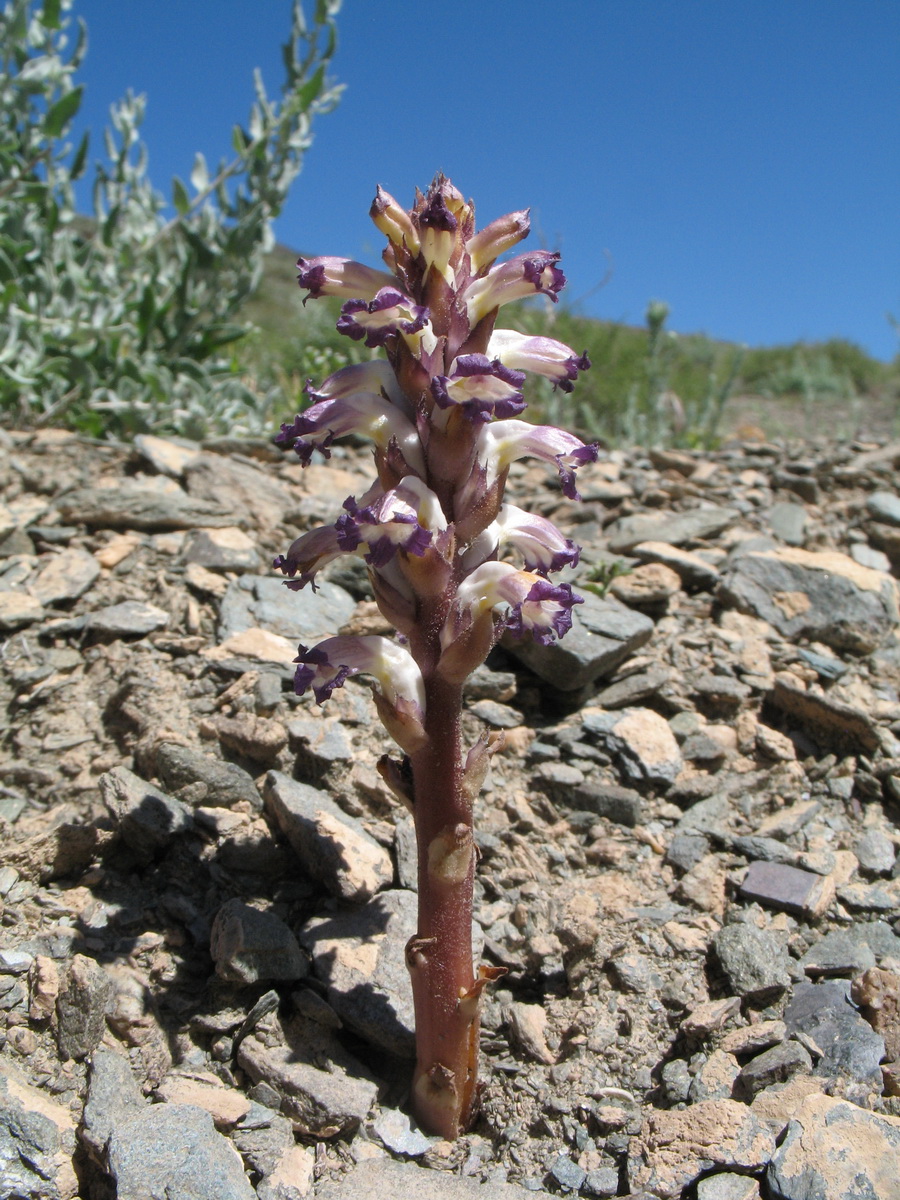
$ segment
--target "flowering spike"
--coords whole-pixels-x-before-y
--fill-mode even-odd
[[[540,250],[497,261],[529,232],[528,210],[506,214],[476,233],[474,206],[440,173],[408,212],[379,186],[369,215],[387,240],[385,273],[342,258],[300,259],[299,280],[311,297],[338,296],[343,302],[337,329],[385,357],[344,367],[308,390],[310,403],[277,437],[307,464],[316,448],[328,456],[335,437],[361,433],[373,440],[377,480],[362,496],[348,498],[334,525],[304,532],[275,563],[291,588],[314,587],[317,573],[344,552],[365,560],[375,602],[401,638],[337,636],[297,654],[296,690],[311,689],[320,704],[355,674],[371,676],[378,715],[407,757],[378,765],[384,780],[413,813],[419,850],[419,928],[406,949],[416,1011],[417,1061],[411,1092],[417,1117],[430,1132],[452,1139],[469,1127],[476,1108],[479,1004],[483,987],[498,970],[473,968],[471,949],[472,888],[476,863],[472,809],[499,739],[485,734],[465,756],[460,733],[464,681],[506,630],[547,643],[566,634],[580,596],[547,576],[578,561],[578,548],[547,519],[502,502],[510,463],[529,454],[556,467],[564,494],[575,497],[574,472],[599,452],[564,430],[522,421],[524,372],[536,372],[567,393],[590,361],[552,338],[493,329],[499,306],[520,298],[542,294],[555,301],[564,282],[557,254]],[[509,548],[525,568],[498,558]]]

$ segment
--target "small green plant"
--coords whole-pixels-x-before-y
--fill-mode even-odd
[[[596,564],[588,571],[584,579],[579,580],[579,586],[584,590],[589,591],[601,598],[606,596],[613,581],[619,577],[631,574],[632,568],[625,560],[617,559]]]
[[[286,76],[280,101],[271,100],[258,73],[248,127],[233,128],[233,157],[212,171],[197,153],[188,184],[173,180],[170,209],[147,175],[147,154],[140,137],[145,99],[129,94],[113,108],[105,139],[106,160],[95,168],[93,220],[80,219],[75,211],[73,184],[86,172],[88,135],[74,147],[67,140],[82,97],[75,78],[87,48],[83,21],[72,47],[69,38],[71,0],[47,0],[39,9],[29,0],[10,0],[0,16],[0,414],[5,422],[29,425],[54,422],[95,434],[165,429],[199,437],[212,429],[255,432],[263,428],[269,404],[246,383],[231,347],[246,331],[236,314],[258,283],[263,256],[271,244],[271,222],[280,210],[310,144],[312,118],[333,108],[340,92],[324,76],[335,46],[334,16],[340,0],[318,0],[309,26],[298,1],[294,6],[290,37],[283,50]]]

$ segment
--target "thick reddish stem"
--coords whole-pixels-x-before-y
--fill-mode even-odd
[[[407,959],[413,986],[416,1020],[417,1062],[413,1082],[413,1107],[418,1120],[429,1131],[452,1140],[465,1130],[473,1114],[476,1092],[479,993],[472,962],[472,897],[475,860],[471,802],[465,792],[460,734],[461,688],[434,675],[426,682],[426,729],[430,737],[427,746],[412,758],[415,820],[418,846],[419,919],[417,936],[408,944]]]

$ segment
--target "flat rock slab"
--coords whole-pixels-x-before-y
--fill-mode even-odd
[[[633,547],[631,553],[643,562],[648,563],[657,562],[665,565],[676,571],[685,587],[690,590],[713,590],[721,579],[720,572],[697,553],[676,547],[667,542],[647,540]]]
[[[254,810],[261,809],[261,800],[252,776],[238,765],[215,758],[191,747],[172,742],[164,742],[159,746],[156,756],[157,772],[164,785],[174,790],[191,788],[190,804],[211,807],[230,807],[244,800]]]
[[[826,910],[835,893],[834,883],[831,879],[783,863],[758,860],[751,863],[740,888],[743,897],[777,909],[808,916],[817,916]]]
[[[640,1134],[633,1141],[629,1151],[628,1178],[632,1192],[644,1189],[654,1196],[669,1200],[682,1196],[683,1188],[714,1167],[733,1168],[744,1171],[759,1171],[769,1163],[775,1148],[774,1136],[751,1112],[748,1107],[732,1099],[701,1101],[682,1111],[651,1111]]]
[[[738,512],[727,507],[709,506],[678,513],[641,513],[619,519],[610,526],[607,532],[609,539],[609,549],[614,553],[629,553],[642,542],[665,542],[673,546],[681,546],[689,542],[714,537],[739,520]]]
[[[261,565],[257,542],[238,527],[224,527],[220,529],[201,529],[189,535],[181,556],[185,563],[199,565],[209,570],[243,572],[258,571]]]
[[[289,639],[294,647],[300,642],[309,645],[336,634],[340,626],[347,622],[355,610],[356,602],[347,591],[324,579],[315,593],[309,588],[297,591],[288,588],[282,578],[245,575],[230,584],[221,602],[218,637],[223,641],[251,628],[260,628]]]
[[[315,1191],[315,1200],[345,1200],[349,1197],[359,1200],[446,1200],[502,1200],[527,1200],[534,1197],[548,1197],[552,1194],[542,1190],[536,1191],[506,1183],[483,1184],[476,1180],[389,1159],[367,1160],[355,1165],[342,1179],[323,1181]]]
[[[91,1056],[88,1096],[83,1114],[81,1136],[98,1160],[102,1161],[110,1137],[115,1127],[124,1123],[139,1113],[145,1107],[145,1102],[126,1057],[107,1047],[99,1046]]]
[[[29,590],[40,603],[46,605],[75,600],[86,592],[98,578],[101,568],[94,556],[81,548],[69,548],[51,558],[29,585]]]
[[[827,695],[822,695],[804,690],[798,681],[785,673],[776,677],[773,688],[767,695],[767,701],[793,718],[809,734],[827,748],[843,755],[860,754],[872,755],[880,744],[875,725],[870,716],[861,710]]]
[[[884,573],[860,566],[850,556],[834,552],[814,552],[793,548],[747,552],[735,558],[719,586],[719,597],[725,604],[764,619],[784,636],[794,640],[804,636],[853,653],[870,653],[896,628],[900,615],[899,591],[896,581]]]
[[[309,873],[339,899],[362,904],[393,880],[393,865],[387,851],[367,833],[358,821],[344,813],[325,792],[272,770],[266,777],[264,795],[266,807]]]
[[[92,528],[137,529],[148,531],[162,531],[211,526],[227,526],[235,523],[235,512],[217,503],[191,497],[182,492],[164,493],[131,485],[112,488],[82,489],[69,493],[60,499],[59,508],[64,520],[87,525]]]
[[[218,1132],[209,1113],[192,1105],[162,1103],[148,1106],[113,1131],[109,1144],[109,1170],[115,1180],[118,1200],[154,1200],[157,1196],[171,1200],[208,1200],[212,1195],[218,1200],[255,1200],[256,1194],[245,1174],[241,1157],[228,1139]]]
[[[169,624],[170,616],[166,611],[153,604],[139,601],[126,601],[93,611],[86,618],[86,629],[98,637],[112,639],[131,637],[142,637],[164,628]]]
[[[788,1126],[786,1136],[770,1164],[766,1177],[773,1200],[884,1200],[898,1195],[898,1165],[900,1161],[900,1118],[876,1114],[846,1101],[823,1095],[812,1095],[802,1102]]]
[[[409,1058],[415,1055],[414,1016],[409,975],[405,961],[405,946],[417,929],[417,899],[414,893],[402,889],[379,894],[361,909],[312,919],[300,933],[300,941],[312,956],[314,973],[328,986],[328,1000],[345,1024],[371,1043],[393,1054]]]
[[[584,603],[574,606],[572,627],[562,640],[543,646],[529,637],[518,640],[504,637],[503,646],[546,682],[563,691],[576,691],[611,673],[627,658],[649,640],[654,628],[653,620],[613,600],[603,599],[590,592],[583,592],[576,588],[575,593],[583,597]]]
[[[280,1096],[282,1112],[291,1119],[298,1131],[312,1137],[330,1137],[355,1128],[368,1116],[378,1092],[377,1084],[367,1076],[365,1069],[346,1052],[328,1031],[303,1017],[284,1022],[276,1022],[273,1030],[259,1030],[241,1040],[237,1060],[256,1085],[263,1081]],[[327,1071],[314,1062],[328,1063]]]

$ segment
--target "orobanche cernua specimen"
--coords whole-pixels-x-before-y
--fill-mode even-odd
[[[477,1057],[481,992],[504,969],[473,965],[471,925],[474,871],[473,805],[502,735],[484,733],[471,747],[461,743],[462,685],[505,631],[546,643],[566,634],[579,598],[566,583],[552,583],[552,573],[578,560],[579,549],[548,520],[503,501],[509,464],[530,455],[556,467],[564,494],[575,499],[575,469],[597,457],[597,449],[564,430],[522,421],[524,372],[536,372],[567,392],[589,361],[551,338],[494,328],[500,306],[538,293],[555,301],[565,281],[555,253],[537,250],[496,261],[529,234],[528,211],[509,213],[476,232],[474,206],[441,174],[408,212],[379,187],[370,215],[387,240],[383,272],[341,257],[300,258],[299,281],[310,297],[335,296],[344,300],[336,328],[386,356],[339,369],[317,387],[307,384],[310,405],[278,435],[307,464],[316,449],[327,457],[333,438],[352,433],[372,439],[376,479],[364,495],[347,499],[335,524],[304,533],[275,564],[294,589],[315,584],[316,573],[341,554],[356,554],[366,561],[375,598],[397,636],[336,636],[298,652],[295,688],[323,702],[353,674],[371,676],[377,712],[402,754],[378,763],[383,779],[413,812],[418,846],[418,930],[405,949],[415,1002],[417,1058],[412,1090],[414,1112],[425,1130],[453,1139],[468,1127],[477,1107]]]

